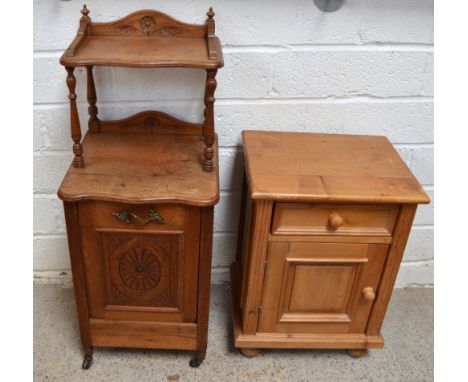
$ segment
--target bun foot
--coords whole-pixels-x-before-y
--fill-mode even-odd
[[[93,359],[92,355],[88,355],[86,356],[85,356],[82,364],[82,368],[86,370],[90,368],[92,363]]]
[[[360,358],[367,354],[367,349],[347,349],[347,352],[350,357],[356,358]]]
[[[259,349],[249,348],[239,348],[240,351],[243,355],[244,356],[248,358],[252,358],[256,356],[260,353],[260,351]]]

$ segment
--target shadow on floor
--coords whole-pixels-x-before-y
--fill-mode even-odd
[[[385,349],[371,350],[367,356],[360,359],[353,359],[341,350],[265,350],[255,358],[246,359],[233,347],[230,296],[229,286],[225,284],[212,286],[208,350],[205,362],[197,369],[189,368],[188,363],[191,356],[190,352],[176,351],[124,349],[95,349],[93,366],[87,371],[81,369],[82,357],[74,299],[73,289],[64,288],[60,285],[34,285],[34,381],[189,381],[328,381],[407,381],[416,382],[433,380],[433,289],[398,289],[394,292],[382,330],[385,340]]]

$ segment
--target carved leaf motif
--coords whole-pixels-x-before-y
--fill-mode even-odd
[[[158,23],[156,19],[152,16],[147,16],[141,17],[140,22],[140,31],[149,36],[157,31],[166,37],[172,36],[180,33],[184,30],[182,27],[176,24],[169,24],[158,27]],[[116,27],[117,32],[123,35],[129,35],[134,34],[138,32],[138,28],[133,25],[126,25]]]
[[[138,29],[131,25],[123,25],[125,26],[118,27],[116,28],[118,32],[124,35],[128,35],[136,31]]]
[[[150,16],[145,16],[141,18],[140,23],[141,30],[148,36],[152,33],[157,30],[157,23],[154,17]]]
[[[181,33],[182,29],[182,28],[176,25],[165,25],[158,30],[167,37]]]

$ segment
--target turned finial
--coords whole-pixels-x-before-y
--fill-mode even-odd
[[[83,20],[90,21],[90,18],[88,16],[89,12],[90,12],[85,4],[84,3],[82,10],[80,11],[82,14],[83,15],[81,19],[83,22]]]
[[[213,9],[214,8],[210,7],[208,12],[206,13],[209,19],[213,19],[213,18],[215,15],[214,11],[213,13]]]
[[[212,7],[210,7],[208,12],[206,13],[208,17],[207,21],[206,19],[207,31],[207,37],[214,37],[215,35],[215,22],[214,18],[213,18],[215,14]]]
[[[86,4],[84,4],[82,10],[79,12],[81,12],[83,16],[87,17],[89,13],[89,9],[88,11]]]

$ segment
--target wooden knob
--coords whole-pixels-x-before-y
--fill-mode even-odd
[[[366,287],[362,290],[362,294],[365,300],[369,301],[373,301],[374,300],[376,296],[375,292],[372,287]]]
[[[336,229],[341,226],[343,225],[344,221],[342,217],[339,213],[331,213],[328,219],[328,224],[330,228]]]

